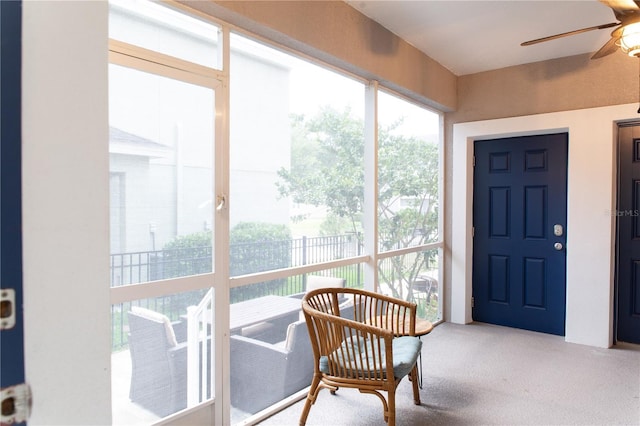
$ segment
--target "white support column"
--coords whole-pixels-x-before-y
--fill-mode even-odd
[[[23,1],[23,83],[22,87],[23,113],[22,131],[23,175],[24,308],[26,377],[33,394],[33,408],[29,425],[78,425],[82,424],[103,425],[111,424],[111,339],[109,279],[109,179],[108,78],[108,1]]]

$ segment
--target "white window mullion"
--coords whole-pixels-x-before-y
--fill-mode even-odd
[[[370,260],[364,264],[365,289],[376,291],[378,279],[378,228],[378,143],[377,102],[378,81],[370,81],[365,90],[365,107],[364,176],[365,184],[363,225],[364,235],[364,252],[370,254]]]
[[[216,99],[216,112],[215,181],[216,205],[222,208],[214,210],[214,216],[216,234],[214,240],[214,259],[216,283],[215,314],[215,323],[220,325],[214,331],[217,344],[215,350],[215,362],[214,369],[216,378],[222,378],[215,381],[215,424],[230,424],[230,378],[228,373],[230,369],[229,352],[229,302],[230,298],[229,281],[229,172],[230,168],[229,149],[229,99],[230,95],[229,80],[230,46],[230,29],[225,25],[221,27],[223,48],[218,50],[221,56],[224,79],[222,86]]]

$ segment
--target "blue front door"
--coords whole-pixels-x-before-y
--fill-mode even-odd
[[[473,242],[473,320],[559,335],[565,335],[566,278],[566,237],[567,133],[478,141],[474,145],[475,156],[473,210],[474,235]]]

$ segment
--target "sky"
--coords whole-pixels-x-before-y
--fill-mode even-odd
[[[322,105],[330,105],[341,108],[350,106],[354,115],[364,118],[364,84],[325,69],[319,66],[296,60],[292,65],[290,83],[290,106],[292,112],[308,114],[312,114]],[[397,130],[407,135],[420,136],[439,134],[439,116],[433,112],[385,92],[380,91],[378,97],[378,114],[381,124],[388,124],[404,116],[403,125]]]

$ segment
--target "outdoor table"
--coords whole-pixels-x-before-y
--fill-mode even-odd
[[[266,321],[277,319],[296,313],[302,309],[301,300],[297,298],[291,297],[272,295],[265,296],[236,303],[230,305],[230,330],[237,330]]]

